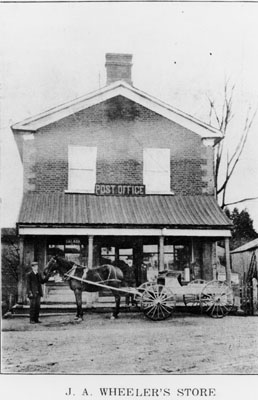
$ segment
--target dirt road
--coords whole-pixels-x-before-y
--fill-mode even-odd
[[[112,374],[258,374],[258,317],[250,317],[228,316],[223,319],[215,319],[205,316],[177,314],[165,321],[157,322],[148,321],[141,313],[121,314],[119,320],[111,321],[108,314],[93,314],[85,315],[83,323],[76,323],[71,315],[41,317],[42,323],[38,325],[30,325],[27,319],[23,318],[6,319],[2,321],[2,373],[22,373],[53,374],[57,373]]]

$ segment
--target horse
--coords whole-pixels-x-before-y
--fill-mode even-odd
[[[80,280],[81,279],[109,286],[112,293],[115,298],[115,308],[113,311],[111,318],[115,320],[118,316],[120,309],[120,304],[121,296],[119,292],[114,289],[119,288],[123,280],[123,273],[120,268],[110,264],[105,264],[91,269],[87,267],[81,266],[56,255],[51,258],[44,269],[44,275],[48,276],[57,271],[63,277],[68,279],[70,288],[74,293],[77,307],[77,311],[75,319],[79,322],[83,320],[82,299],[82,291],[91,292],[97,292],[101,289],[96,285],[92,285],[89,283]]]

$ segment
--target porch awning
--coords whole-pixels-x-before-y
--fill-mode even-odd
[[[231,223],[220,208],[213,196],[183,196],[161,195],[132,196],[128,197],[118,196],[99,196],[91,194],[49,193],[44,194],[34,193],[29,193],[24,195],[18,222],[19,230],[31,227],[38,229],[43,227],[54,228],[80,228],[85,227],[95,229],[114,228],[129,228],[130,230],[134,228],[147,228],[152,229],[156,228],[175,229],[183,230],[188,229],[201,229],[224,230],[229,231]],[[229,237],[230,233],[225,235]]]

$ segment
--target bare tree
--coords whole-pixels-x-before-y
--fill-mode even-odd
[[[242,199],[229,203],[226,202],[226,195],[228,187],[228,184],[232,176],[244,150],[248,136],[257,112],[257,108],[254,112],[249,108],[246,115],[244,125],[241,131],[240,138],[235,146],[229,150],[225,143],[225,139],[228,135],[230,122],[234,116],[233,111],[233,101],[235,85],[230,85],[227,80],[224,86],[224,96],[222,106],[220,112],[215,104],[215,101],[208,97],[210,108],[209,118],[211,123],[215,120],[217,126],[222,133],[223,138],[215,147],[214,169],[215,179],[215,187],[216,199],[220,196],[222,209],[229,205],[235,204],[249,200],[253,200],[258,198],[258,196],[250,198]],[[219,184],[219,179],[222,180]]]

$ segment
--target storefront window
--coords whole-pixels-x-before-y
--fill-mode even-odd
[[[190,266],[190,249],[188,245],[175,245],[174,248],[174,264],[173,269],[176,270],[180,271],[184,271],[184,268],[186,268]]]
[[[186,245],[172,245],[168,246],[164,246],[164,268],[168,270],[181,272],[185,269],[183,268],[189,267],[190,262],[190,258],[189,247]]]
[[[158,250],[158,245],[144,245],[143,248],[143,264],[146,269],[147,280],[150,281],[154,281],[156,278],[158,274],[159,257]]]
[[[108,261],[115,263],[116,257],[116,251],[115,247],[101,247],[101,262],[102,264]],[[127,249],[119,249],[118,252],[120,262],[121,260],[123,261],[130,266],[134,265],[133,264],[133,251],[132,247]]]
[[[80,264],[81,260],[81,246],[80,239],[66,239],[65,244],[65,257],[70,261]]]
[[[47,256],[48,262],[51,257],[55,255],[59,255],[64,257],[68,260],[76,263],[84,265],[85,263],[86,250],[84,245],[79,238],[62,238],[60,239],[53,239],[48,243],[47,250]]]
[[[53,256],[57,254],[64,255],[64,245],[60,244],[50,244],[49,243],[47,252],[48,260],[49,262],[49,259]]]
[[[175,244],[169,245],[169,244],[164,246],[164,270],[174,271],[179,273],[184,274],[184,269],[190,265],[190,250],[188,244]],[[158,274],[159,258],[159,250],[158,245],[143,245],[143,262],[146,267],[148,280],[155,280]]]
[[[133,264],[133,249],[131,248],[127,249],[119,249],[119,260],[121,260],[123,261],[131,267]]]
[[[101,264],[104,264],[108,262],[114,263],[115,259],[115,247],[101,247]]]

